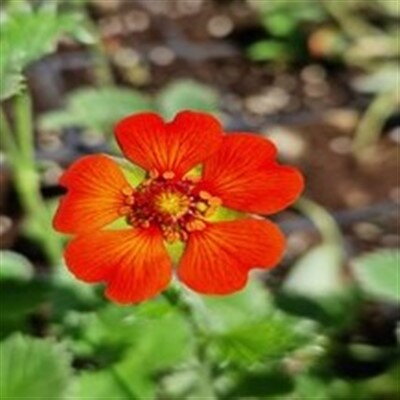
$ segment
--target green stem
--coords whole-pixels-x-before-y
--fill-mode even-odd
[[[309,218],[320,232],[324,242],[333,244],[341,247],[343,240],[341,232],[339,227],[334,218],[330,214],[326,209],[309,199],[303,197],[298,200],[294,207]]]
[[[0,131],[1,147],[9,154],[10,158],[10,163],[16,162],[15,161],[16,156],[18,152],[17,145],[13,136],[12,131],[5,112],[1,106],[0,109]]]
[[[356,157],[360,158],[364,152],[364,150],[378,142],[383,127],[386,120],[395,110],[399,102],[399,96],[396,90],[392,91],[378,93],[375,98],[369,106],[358,125],[355,135],[353,145],[353,150]]]
[[[217,400],[218,398],[213,387],[213,382],[210,363],[208,359],[207,353],[208,337],[207,332],[204,326],[204,310],[201,309],[201,306],[196,299],[190,296],[189,292],[183,293],[182,289],[178,288],[174,288],[164,292],[164,296],[170,304],[178,308],[186,320],[192,331],[195,342],[195,353],[198,364],[200,380],[199,383],[201,391],[200,396],[205,399],[212,400]]]
[[[26,91],[16,96],[14,104],[15,127],[17,138],[19,144],[20,152],[25,161],[31,164],[34,164],[34,139],[32,121],[33,121],[32,110],[32,103],[31,98],[27,91]]]
[[[20,201],[26,215],[33,220],[36,228],[36,235],[42,246],[48,260],[50,264],[55,265],[59,262],[62,250],[62,243],[53,231],[51,225],[51,217],[40,191],[40,177],[36,167],[35,159],[34,139],[32,117],[32,103],[29,93],[25,92],[17,97],[14,103],[15,132],[13,132],[3,110],[1,108],[1,129],[5,149],[8,154],[14,177],[15,187]]]

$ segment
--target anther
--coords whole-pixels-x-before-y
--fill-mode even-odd
[[[119,208],[118,213],[121,215],[128,215],[130,213],[131,209],[132,208],[125,206],[123,206]]]
[[[199,231],[204,230],[206,228],[206,224],[202,221],[197,219],[198,220],[194,220],[186,224],[186,228],[188,232]]]
[[[135,202],[135,198],[132,196],[128,196],[130,197],[126,197],[124,201],[125,204],[129,205],[133,205]]]
[[[133,188],[130,187],[130,186],[126,186],[121,189],[123,190],[121,190],[124,195],[129,196],[133,194],[134,192]]]
[[[222,200],[218,197],[211,197],[208,201],[209,204],[213,206],[220,206],[222,204]]]
[[[205,212],[208,208],[208,205],[206,203],[202,202],[197,202],[196,205],[196,209],[201,212]]]
[[[159,177],[159,172],[155,169],[151,169],[153,170],[150,170],[149,174],[150,178],[155,179]]]
[[[141,227],[146,229],[147,228],[151,227],[150,226],[150,222],[146,220],[147,221],[142,221],[140,224]]]
[[[205,191],[204,192],[203,190],[199,192],[199,196],[204,200],[208,200],[212,198],[213,197],[209,192]]]
[[[169,180],[174,178],[175,177],[175,173],[172,171],[167,171],[162,174],[162,175],[164,179]]]

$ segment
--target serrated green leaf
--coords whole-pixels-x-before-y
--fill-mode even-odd
[[[53,7],[48,7],[46,1],[43,6],[34,11],[29,8],[23,9],[16,7],[8,9],[8,11],[0,21],[0,46],[1,50],[0,67],[0,99],[3,100],[12,96],[20,90],[23,84],[23,70],[31,63],[39,59],[46,54],[53,51],[55,44],[60,35],[64,33],[73,32],[80,22],[80,16],[76,14],[56,14]]]
[[[214,112],[218,111],[218,95],[213,89],[207,86],[191,80],[180,80],[172,83],[160,92],[156,100],[157,108],[165,118],[170,119],[174,117],[179,111],[186,110],[197,110],[209,112]]]
[[[67,391],[71,376],[70,362],[70,358],[63,347],[50,340],[46,340],[33,338],[17,334],[0,343],[0,355],[1,359],[0,378],[0,390],[1,398],[5,400],[20,399],[50,399],[54,400],[63,399]]]
[[[34,269],[32,265],[29,260],[20,254],[16,253],[12,251],[4,250],[0,250],[0,280],[9,279],[14,279],[22,281],[29,281],[33,277],[34,273]]]
[[[124,117],[139,111],[152,110],[152,105],[146,96],[134,90],[112,87],[102,88],[86,88],[80,89],[70,94],[67,98],[67,104],[65,110],[61,111],[49,112],[41,117],[39,124],[42,129],[53,129],[58,130],[65,127],[72,126],[80,126],[94,131],[100,134],[111,134],[114,124]]]
[[[392,302],[400,302],[400,250],[377,250],[379,251],[364,255],[354,260],[351,265],[356,279],[365,293],[373,298],[379,299]]]

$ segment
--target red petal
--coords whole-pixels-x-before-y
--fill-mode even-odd
[[[210,224],[204,231],[197,231],[191,234],[178,271],[179,278],[188,286],[198,292],[206,294],[228,294],[242,289],[246,284],[249,270],[256,267],[267,268],[276,265],[281,258],[284,250],[285,242],[283,235],[276,225],[266,220],[243,219],[240,220]]]
[[[147,170],[155,169],[160,173],[172,171],[179,177],[217,150],[222,140],[222,128],[219,122],[213,117],[203,113],[188,111],[183,111],[178,114],[172,122],[166,124],[156,113],[143,113],[130,116],[120,121],[115,128],[116,136],[120,146],[127,158]]]
[[[118,303],[136,303],[155,296],[167,286],[171,278],[172,270],[170,259],[163,244],[162,236],[156,231],[152,229],[142,230],[128,229],[117,231],[100,231],[85,235],[79,236],[71,241],[67,247],[65,254],[66,263],[71,272],[78,278],[87,282],[97,282],[106,281],[108,285],[106,296]]]
[[[297,169],[287,166],[281,166],[275,162],[276,154],[276,148],[270,141],[252,134],[237,133],[224,137],[223,143],[218,151],[204,163],[204,167],[202,188],[221,198],[225,206],[242,211],[266,214],[274,213],[285,208],[294,202],[299,196],[304,186],[303,177]]]
[[[68,189],[68,193],[62,198],[53,222],[55,229],[61,232],[68,233],[80,233],[92,231],[100,228],[110,223],[119,217],[118,211],[122,204],[124,198],[121,190],[129,185],[117,164],[109,158],[103,155],[90,155],[80,159],[69,168],[60,179],[60,184],[64,186]]]

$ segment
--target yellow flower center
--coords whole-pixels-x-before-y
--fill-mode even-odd
[[[189,197],[182,193],[171,191],[166,191],[161,193],[155,197],[154,202],[155,207],[159,212],[170,215],[175,217],[179,217],[185,214],[189,210],[190,202]]]

